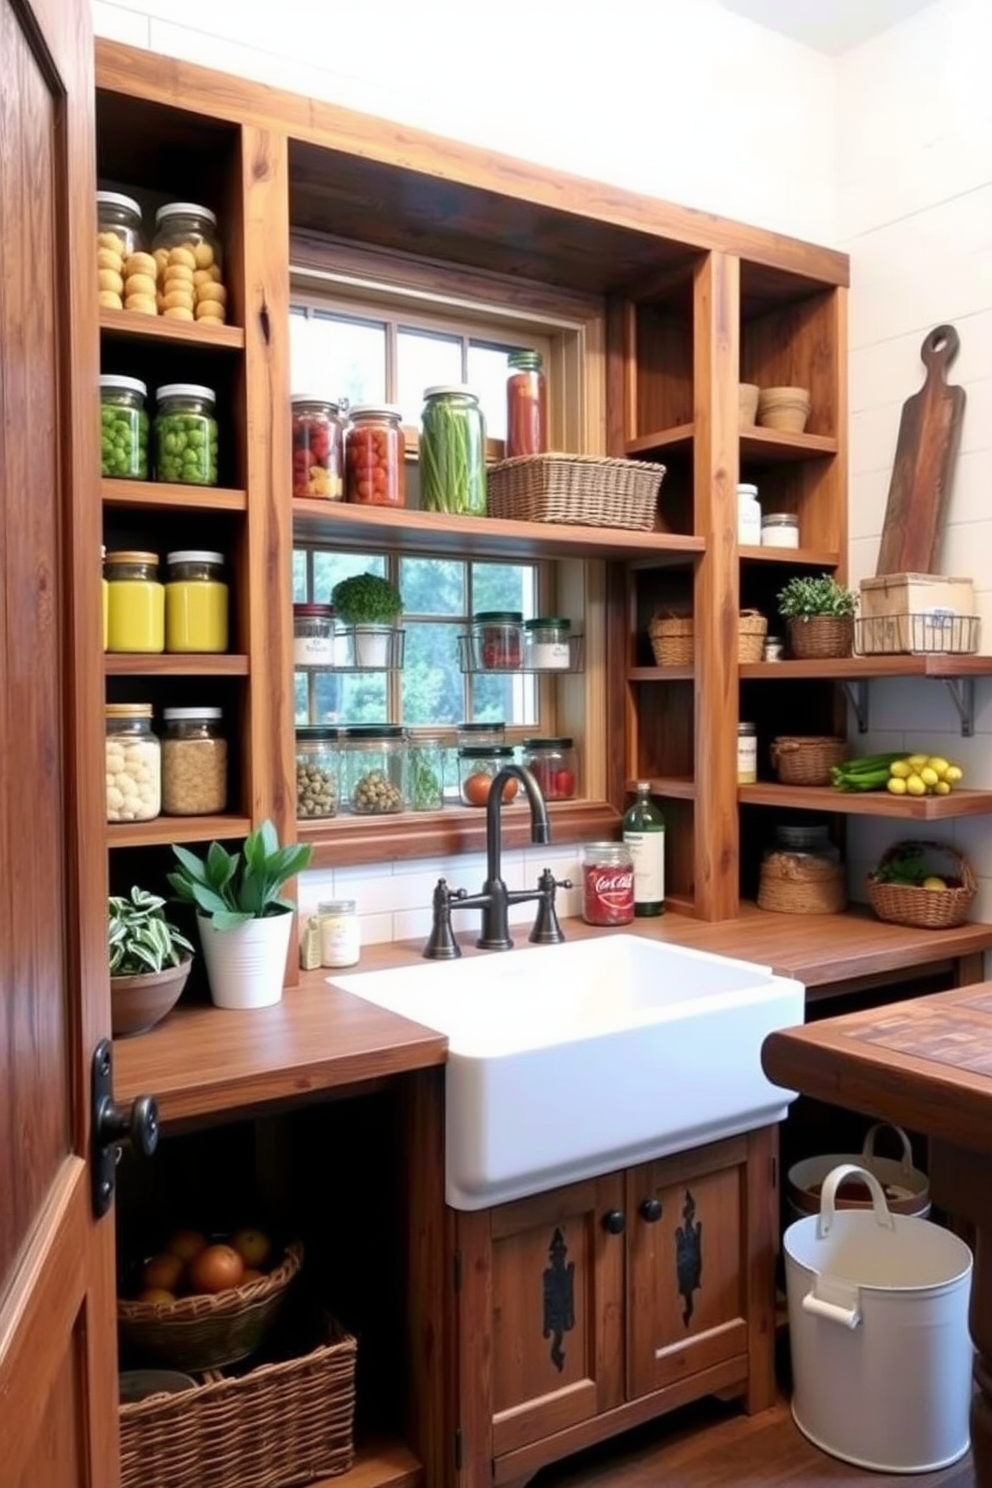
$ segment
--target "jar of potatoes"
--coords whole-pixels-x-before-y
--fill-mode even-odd
[[[156,273],[158,311],[166,318],[191,322],[224,323],[226,319],[227,291],[223,281],[222,259],[215,214],[206,207],[186,202],[173,202],[160,207],[157,212],[153,251]]]
[[[97,249],[98,303],[102,309],[118,310],[125,309],[157,313],[154,286],[154,261],[145,248],[142,232],[142,213],[138,202],[128,196],[110,191],[98,191],[96,195],[98,220]]]

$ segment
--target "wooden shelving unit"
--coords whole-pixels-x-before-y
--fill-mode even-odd
[[[863,815],[912,820],[943,820],[961,817],[992,814],[992,790],[955,790],[946,796],[909,797],[892,795],[886,791],[844,792],[828,787],[786,786],[768,781],[738,787],[738,797],[741,803],[783,809],[797,809],[844,815]]]
[[[252,823],[249,817],[237,815],[190,817],[167,816],[163,815],[146,822],[112,823],[107,825],[107,844],[109,849],[166,846],[174,842],[188,843],[210,841],[214,839],[233,840],[244,837],[251,829]]]
[[[204,351],[226,351],[243,352],[245,347],[245,333],[241,326],[217,323],[207,327],[203,321],[194,324],[120,310],[101,309],[99,322],[101,332],[104,336],[148,341],[154,344],[172,344]]]
[[[249,672],[249,659],[246,655],[229,653],[219,654],[154,654],[104,653],[104,672],[108,676],[247,676]]]
[[[215,487],[194,487],[187,485],[117,479],[101,481],[101,497],[105,508],[130,507],[142,509],[169,508],[188,510],[192,502],[199,511],[235,512],[244,513],[247,508],[247,491]]]

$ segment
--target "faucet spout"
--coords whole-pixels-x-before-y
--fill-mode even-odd
[[[527,796],[531,815],[531,840],[537,844],[547,844],[552,840],[545,799],[536,778],[528,768],[515,764],[508,764],[502,768],[492,780],[486,807],[487,880],[491,882],[499,879],[501,875],[501,810],[504,786],[510,778],[522,785]]]

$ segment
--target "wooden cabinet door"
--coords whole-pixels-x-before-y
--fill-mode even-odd
[[[0,0],[0,140],[0,674],[0,1476],[6,1488],[114,1488],[118,1481],[113,1218],[93,1220],[89,1156],[90,1057],[110,1026],[106,942],[105,823],[99,577],[98,447],[93,48],[88,0]]]

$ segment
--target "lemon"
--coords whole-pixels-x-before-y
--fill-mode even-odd
[[[893,776],[887,782],[887,790],[894,795],[905,795],[907,791],[907,782],[905,778]]]
[[[945,796],[951,794],[952,786],[947,780],[939,780],[933,789],[935,794]]]
[[[963,770],[958,766],[954,764],[949,764],[944,774],[944,780],[951,784],[957,783],[963,779]]]
[[[949,762],[941,756],[930,756],[927,762],[927,766],[936,773],[939,778],[943,778],[949,766]]]
[[[937,772],[930,766],[924,766],[919,772],[919,776],[928,787],[934,787],[938,782],[939,777]]]
[[[918,774],[911,774],[906,781],[906,790],[910,795],[918,797],[926,794],[927,788],[925,783]]]
[[[947,887],[945,880],[938,876],[934,875],[928,877],[923,881],[922,888],[929,890],[945,890]]]
[[[930,756],[923,754],[914,754],[907,757],[907,762],[913,771],[919,771],[927,762]]]
[[[912,768],[907,759],[901,759],[893,762],[890,766],[890,775],[894,778],[904,780],[912,773]]]

